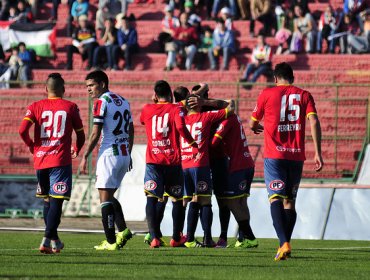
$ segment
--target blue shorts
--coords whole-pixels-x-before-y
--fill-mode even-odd
[[[226,156],[225,158],[211,159],[210,164],[211,171],[211,175],[214,192],[216,196],[221,193],[226,187],[227,189],[228,181],[228,159]]]
[[[71,196],[72,186],[72,165],[50,168],[36,170],[37,180],[38,178],[38,184],[36,194],[37,197],[45,198],[49,197],[58,198],[62,199],[69,200]]]
[[[241,197],[246,197],[250,195],[250,191],[251,185],[254,175],[254,168],[250,168],[248,169],[240,170],[230,173],[228,177],[228,182],[227,187],[223,188],[221,192],[218,193],[217,194],[215,190],[215,193],[218,199],[229,199]]]
[[[184,194],[184,198],[190,198],[195,195],[202,196],[212,196],[212,184],[210,171],[210,167],[197,167],[195,168],[189,168],[183,170],[184,174],[185,187]]]
[[[264,171],[265,183],[267,188],[269,199],[276,197],[287,198],[285,199],[296,200],[297,193],[302,175],[303,165],[304,161],[296,161],[280,159],[274,159],[264,158]]]
[[[152,164],[146,164],[146,168],[144,180],[144,191],[148,194],[152,195],[159,198],[163,198],[165,192],[170,196],[177,199],[181,199],[183,195],[184,178],[182,169],[180,165],[175,166]]]

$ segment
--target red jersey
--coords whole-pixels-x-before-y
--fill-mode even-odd
[[[229,172],[231,173],[240,170],[242,170],[254,167],[254,162],[251,156],[249,151],[248,144],[242,124],[240,118],[236,115],[232,115],[227,119],[222,122],[219,126],[215,134],[213,139],[212,144],[216,144],[217,140],[220,139],[223,141],[224,145],[219,145],[216,147],[224,146],[227,154],[230,158],[229,165]]]
[[[155,104],[147,104],[143,107],[140,118],[140,122],[145,125],[148,142],[147,144],[146,157],[146,163],[150,163],[166,165],[181,165],[180,152],[180,135],[192,143],[194,140],[186,128],[184,120],[184,111],[178,105],[170,103],[157,103]]]
[[[264,157],[269,158],[295,160],[300,161],[305,161],[305,118],[312,114],[316,114],[316,110],[314,100],[310,93],[297,87],[290,85],[282,85],[263,90],[258,98],[257,103],[252,115],[252,119],[259,122],[264,116],[264,124],[265,146]]]
[[[194,148],[189,145],[188,142],[181,138],[181,151],[182,165],[183,169],[191,168],[196,167],[202,167],[209,166],[209,146],[211,138],[211,129],[213,124],[227,118],[227,109],[222,110],[198,113],[194,113],[186,116],[185,119],[186,126],[194,139],[198,143],[198,148]],[[198,149],[198,153],[197,153],[192,149]]]
[[[35,124],[34,129],[34,165],[35,169],[42,169],[68,165],[72,163],[71,154],[72,134],[73,130],[79,131],[83,129],[83,125],[80,116],[78,107],[75,103],[59,98],[51,98],[38,101],[33,103],[28,107],[24,120],[29,121]]]

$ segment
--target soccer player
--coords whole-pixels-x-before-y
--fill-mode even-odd
[[[223,147],[229,157],[228,176],[227,183],[223,185],[216,184],[214,188],[220,210],[220,222],[224,222],[224,231],[227,231],[229,219],[222,220],[222,215],[227,215],[226,213],[232,212],[239,226],[239,238],[234,247],[247,248],[258,247],[258,242],[254,235],[250,225],[250,216],[246,198],[250,195],[250,189],[254,174],[254,162],[250,154],[246,137],[240,118],[234,114],[220,124],[213,138],[212,143],[212,148]],[[217,245],[220,247],[226,247],[227,243],[226,241],[227,235],[221,231],[221,235]],[[225,211],[226,208],[231,211]]]
[[[19,131],[20,136],[34,156],[34,164],[38,181],[36,196],[44,199],[44,210],[45,232],[39,249],[41,253],[49,254],[58,253],[63,249],[64,245],[58,237],[58,228],[61,218],[63,201],[70,199],[72,188],[72,158],[76,158],[84,144],[85,140],[85,136],[78,106],[74,103],[63,99],[65,90],[63,77],[58,73],[51,73],[46,80],[46,90],[49,98],[32,103],[28,108],[25,116],[20,126]],[[75,148],[72,148],[72,135],[73,129],[77,136]],[[30,139],[29,130],[33,124],[35,125],[34,132],[34,140]]]
[[[140,122],[145,126],[148,140],[146,154],[146,169],[144,181],[145,185],[144,189],[147,196],[146,215],[148,223],[149,232],[152,239],[150,246],[157,249],[161,244],[160,222],[161,218],[157,207],[158,201],[163,199],[164,191],[172,198],[173,204],[173,234],[170,244],[173,248],[181,246],[185,243],[186,239],[181,233],[183,229],[185,214],[185,209],[182,202],[184,180],[181,166],[180,149],[180,134],[192,146],[197,147],[196,143],[185,126],[184,117],[184,112],[178,104],[172,104],[173,98],[170,86],[165,80],[158,80],[154,86],[154,94],[153,98],[154,104],[146,104],[143,108],[140,118]]]
[[[113,195],[120,186],[126,172],[131,170],[132,165],[131,160],[131,155],[134,139],[134,129],[129,102],[119,95],[109,91],[109,81],[107,75],[102,71],[92,71],[85,77],[88,94],[94,99],[93,114],[93,125],[88,144],[82,160],[80,164],[80,170],[84,173],[86,169],[88,157],[97,144],[102,133],[98,156],[96,170],[96,179],[95,186],[99,192],[102,215],[102,221],[106,238],[101,244],[94,247],[97,250],[117,250],[124,246],[128,240],[132,237],[131,231],[127,228],[126,224],[120,203]],[[119,230],[116,237],[115,233],[115,224]]]
[[[205,236],[203,244],[206,247],[212,247],[215,245],[212,239],[211,230],[213,215],[211,206],[212,184],[209,163],[209,145],[210,141],[212,124],[216,123],[227,117],[234,112],[234,103],[232,100],[228,107],[219,111],[201,112],[201,106],[197,106],[190,108],[188,101],[195,96],[190,95],[187,99],[186,105],[188,110],[188,114],[185,118],[186,125],[192,136],[196,141],[198,145],[196,149],[190,146],[186,140],[182,139],[181,147],[182,167],[184,172],[185,184],[184,201],[185,205],[190,202],[187,223],[187,241],[184,246],[191,248],[203,246],[194,238],[194,236],[198,220],[199,210],[201,213],[201,218]]]
[[[271,214],[274,227],[280,242],[279,248],[275,257],[275,261],[285,260],[291,253],[290,241],[296,220],[295,201],[302,173],[303,165],[305,158],[305,133],[306,117],[309,121],[315,152],[314,159],[316,171],[320,171],[324,165],[321,152],[321,129],[313,97],[309,92],[292,85],[294,81],[293,71],[290,65],[286,63],[276,64],[274,71],[275,87],[263,90],[259,96],[250,121],[250,126],[256,135],[264,131],[265,136],[264,167],[264,175],[271,208]],[[259,122],[264,118],[265,129]]]

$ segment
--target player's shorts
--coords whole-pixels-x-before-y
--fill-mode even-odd
[[[228,159],[229,158],[225,157],[223,158],[211,159],[210,161],[211,175],[213,187],[215,195],[222,194],[223,190],[227,188],[228,182]]]
[[[182,170],[181,165],[173,166],[168,165],[150,164],[146,164],[146,168],[144,180],[144,189],[145,193],[152,195],[161,199],[166,194],[171,197],[178,199],[182,199],[183,193],[184,179]]]
[[[296,200],[297,193],[302,175],[303,165],[304,161],[296,161],[280,159],[274,159],[264,158],[264,171],[265,183],[267,188],[269,199],[276,197],[287,198],[285,199]]]
[[[40,169],[36,171],[37,178],[38,180],[38,184],[36,194],[37,197],[46,198],[50,197],[63,199],[65,200],[69,200],[71,196],[72,186],[72,165],[65,166],[57,167],[52,168]]]
[[[98,189],[115,189],[119,188],[124,177],[129,167],[130,161],[130,156],[116,156],[112,155],[106,156],[102,155],[98,157],[96,171],[96,178],[95,187]]]
[[[230,199],[242,197],[248,197],[250,194],[250,190],[254,175],[254,167],[252,168],[240,170],[230,173],[228,177],[228,181],[227,186],[223,188],[220,192],[215,193],[218,199]]]
[[[184,181],[185,183],[184,198],[191,198],[195,195],[200,196],[211,196],[213,187],[212,186],[212,182],[210,172],[210,167],[198,167],[192,168],[184,169]]]

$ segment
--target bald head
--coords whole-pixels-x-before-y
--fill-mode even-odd
[[[64,85],[64,80],[61,75],[60,73],[50,73],[48,77],[46,83],[48,94],[50,94],[54,95],[58,97],[62,97],[64,93],[65,90]]]

